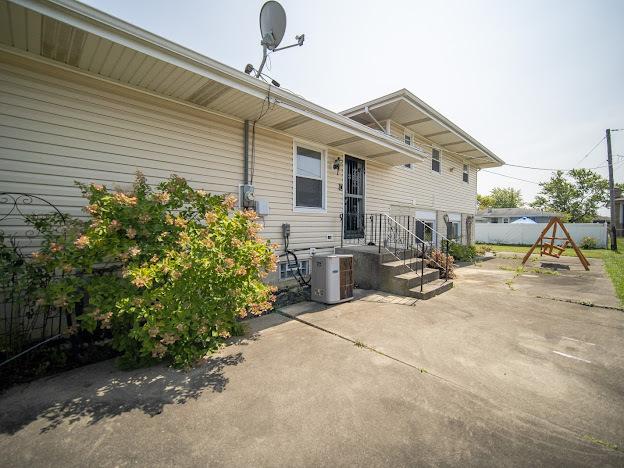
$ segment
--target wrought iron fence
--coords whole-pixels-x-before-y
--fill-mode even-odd
[[[13,363],[35,350],[45,346],[64,346],[75,353],[82,344],[103,338],[102,334],[88,335],[81,333],[71,333],[78,317],[84,308],[86,299],[79,303],[70,307],[44,304],[39,298],[40,294],[54,282],[80,273],[58,271],[50,272],[44,266],[30,260],[30,254],[41,246],[42,236],[33,223],[39,216],[54,216],[58,235],[64,235],[65,231],[64,227],[68,219],[56,206],[41,197],[24,193],[0,193],[0,370],[9,363]]]

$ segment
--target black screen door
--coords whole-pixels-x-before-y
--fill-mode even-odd
[[[345,175],[344,220],[344,238],[349,239],[364,238],[365,214],[364,200],[365,190],[365,165],[364,161],[350,156],[346,156],[344,170]]]

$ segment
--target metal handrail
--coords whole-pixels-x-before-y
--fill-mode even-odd
[[[436,241],[437,241],[439,237],[441,237],[443,242],[445,240],[449,242],[456,242],[455,240],[447,238],[446,236],[442,234],[434,228],[432,226],[431,228],[427,228],[433,233],[435,233],[436,237],[435,235]],[[424,220],[414,217],[413,218],[414,220],[423,224],[424,226],[427,221],[428,220]]]
[[[390,216],[386,214],[383,214],[386,218],[390,220],[405,231],[405,233],[413,238],[418,243],[422,244],[422,259],[424,263],[425,257],[425,244],[429,242],[427,242],[417,236],[417,235]],[[446,247],[445,264],[444,266],[429,256],[429,260],[440,268],[444,270],[445,274],[445,282],[448,278],[448,259],[449,243],[452,241],[444,236]],[[433,247],[433,240],[428,244]],[[420,281],[422,282],[422,276]],[[422,284],[421,285],[421,291],[422,289]]]
[[[340,214],[341,234],[340,244],[341,248],[346,244],[376,246],[380,254],[383,250],[399,260],[403,260],[404,265],[410,271],[418,273],[418,268],[414,269],[411,261],[415,256],[422,258],[421,267],[421,284],[424,271],[424,263],[427,259],[443,272],[446,279],[448,275],[448,262],[438,261],[427,255],[427,250],[439,249],[448,256],[450,243],[455,242],[426,225],[423,220],[410,216],[399,216],[406,221],[404,223],[385,213],[363,213],[355,215]],[[421,238],[414,232],[417,228],[418,223],[422,223],[423,229],[427,228],[431,232],[436,234],[435,240],[433,234],[430,242]],[[423,246],[419,250],[419,244]]]

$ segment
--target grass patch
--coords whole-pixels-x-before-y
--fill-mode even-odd
[[[366,344],[359,340],[355,340],[353,345],[359,348],[365,348],[367,347]]]
[[[624,304],[624,254],[620,251],[612,251],[608,249],[580,249],[587,258],[597,258],[603,260],[606,271],[614,286],[617,296],[623,306]],[[528,246],[506,245],[480,244],[484,247],[494,252],[509,252],[521,254],[526,254],[530,247]],[[577,256],[571,247],[561,254],[567,256]],[[552,271],[547,272],[542,269],[539,272],[534,270],[534,272],[544,274],[558,274],[558,272]],[[510,268],[510,271],[516,271],[516,268]]]
[[[624,305],[624,256],[618,252],[609,251],[609,254],[603,258],[606,271],[611,279],[621,304]]]
[[[507,252],[525,254],[529,250],[530,246],[508,245],[484,244],[479,244],[493,252]],[[587,258],[603,258],[612,251],[605,249],[580,249]],[[564,256],[576,256],[574,249],[568,248],[561,254]],[[538,247],[534,251],[535,254],[539,254]]]
[[[502,265],[504,266],[499,266],[500,271],[501,270],[514,272],[516,277],[517,276],[527,273],[534,273],[544,275],[558,276],[560,273],[556,271],[548,269],[542,268],[528,268],[522,265],[515,267]]]
[[[583,439],[590,442],[607,448],[616,451],[621,451],[618,445],[609,442],[601,439],[596,438],[590,435],[584,435]]]

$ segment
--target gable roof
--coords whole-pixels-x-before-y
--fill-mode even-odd
[[[264,113],[257,125],[346,152],[391,165],[421,162],[427,155],[423,151],[347,117],[324,108],[282,89],[273,86],[233,68],[74,0],[0,0],[0,57],[18,62],[33,61],[72,70],[105,81],[132,87],[157,96],[242,120],[255,120]]]
[[[406,89],[402,89],[351,108],[340,113],[365,124],[369,124],[374,122],[369,112],[378,120],[392,120],[428,140],[435,146],[449,152],[454,153],[478,167],[492,167],[504,165],[504,161],[458,126]]]

